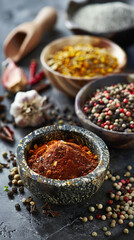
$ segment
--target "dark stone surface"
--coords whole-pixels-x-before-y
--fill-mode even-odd
[[[39,210],[38,216],[30,215],[21,202],[23,195],[17,194],[13,200],[9,200],[6,192],[3,191],[4,187],[8,182],[8,178],[9,170],[3,169],[2,174],[0,171],[0,240],[63,240],[75,240],[73,239],[82,240],[93,239],[90,234],[94,230],[98,232],[98,239],[106,239],[101,229],[102,226],[108,225],[108,223],[96,220],[83,224],[79,219],[80,216],[89,216],[88,206],[93,203],[100,203],[98,202],[106,203],[107,199],[106,192],[111,189],[112,184],[108,181],[104,183],[100,190],[88,201],[78,205],[63,207],[55,207],[55,209],[60,210],[61,214],[58,218],[47,217],[41,213],[42,200],[33,199],[37,201],[37,206]],[[8,33],[16,26],[25,20],[32,20],[39,9],[45,5],[49,5],[53,6],[58,10],[59,16],[58,24],[54,30],[47,34],[45,34],[40,45],[30,54],[19,63],[25,70],[28,74],[28,68],[31,58],[38,58],[43,47],[52,40],[71,34],[64,26],[64,10],[68,1],[54,0],[34,0],[30,1],[24,0],[12,0],[14,1],[6,0],[0,0],[0,48],[1,52],[0,57],[0,62],[4,61],[3,46],[3,42]],[[134,150],[114,150],[110,149],[111,155],[111,161],[110,166],[111,170],[117,174],[123,174],[125,171],[125,166],[130,164],[134,167]],[[5,142],[0,139],[0,152],[12,150],[15,152],[17,145],[21,138],[31,131],[31,129],[23,129],[17,128],[15,131],[16,138],[15,139],[15,143],[11,144]],[[66,103],[72,109],[74,102],[53,88],[47,93],[62,109]],[[116,225],[115,229],[111,229],[112,235],[109,239],[113,240],[118,238],[124,240],[128,239],[132,240],[134,235],[134,229],[130,229],[130,234],[126,235],[122,234],[123,226]],[[126,49],[128,57],[128,70],[133,71],[134,67],[134,45],[133,45],[127,49]],[[20,203],[21,207],[21,211],[17,212],[14,206],[16,203]],[[11,100],[5,100],[8,110],[13,99]],[[30,194],[25,188],[25,197],[28,197]],[[4,92],[2,85],[0,88],[0,95]],[[132,175],[134,175],[134,168],[132,171]],[[0,160],[4,161],[1,156]]]

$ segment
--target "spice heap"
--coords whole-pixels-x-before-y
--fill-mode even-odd
[[[91,152],[87,146],[78,145],[71,140],[67,142],[62,140],[53,140],[41,146],[39,146],[36,144],[34,145],[34,149],[29,150],[29,153],[27,162],[30,168],[37,173],[49,178],[63,180],[75,178],[86,175],[95,169],[98,164],[98,157],[92,153]]]
[[[78,77],[82,77],[87,78],[96,76],[105,75],[112,72],[117,68],[118,64],[117,59],[110,54],[106,48],[103,48],[95,47],[89,44],[77,44],[74,46],[64,46],[61,50],[57,52],[53,55],[48,58],[47,64],[54,70],[62,74],[69,76]]]
[[[129,133],[134,132],[134,83],[126,84],[122,84],[118,84],[109,86],[106,86],[100,89],[96,90],[96,91],[92,98],[88,99],[85,104],[83,108],[84,112],[93,123],[98,125],[98,126],[111,131],[116,131]]]
[[[118,224],[123,226],[123,232],[124,234],[128,234],[130,228],[134,227],[134,220],[133,222],[134,216],[134,189],[133,182],[134,184],[134,179],[131,175],[132,166],[128,165],[123,179],[118,175],[114,175],[109,171],[107,171],[106,180],[110,180],[115,183],[113,183],[113,187],[114,189],[109,191],[108,196],[109,194],[109,198],[106,205],[104,206],[103,204],[99,203],[94,206],[90,206],[89,209],[90,215],[91,213],[93,214],[88,216],[90,217],[80,217],[83,223],[84,222],[93,221],[94,217],[99,220],[101,220],[106,223],[105,224],[102,228],[102,232],[103,230],[105,232],[105,236],[109,236],[113,233],[110,229],[116,228]],[[91,233],[92,237],[97,237],[99,233],[100,232],[93,232]],[[128,227],[126,227],[126,224],[128,224]],[[109,223],[109,228],[108,226]]]

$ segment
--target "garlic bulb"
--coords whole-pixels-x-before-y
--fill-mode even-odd
[[[44,113],[47,108],[48,108],[46,102],[46,95],[45,97],[41,97],[35,90],[29,90],[31,91],[23,92],[19,92],[16,94],[14,102],[11,104],[10,113],[14,118],[16,125],[23,127],[30,126],[36,126],[40,124],[44,121]]]

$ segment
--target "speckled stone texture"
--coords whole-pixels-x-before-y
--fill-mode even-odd
[[[109,163],[109,153],[106,145],[101,139],[91,132],[82,128],[76,127],[69,125],[65,125],[61,126],[50,126],[38,129],[24,137],[20,142],[17,149],[17,158],[18,166],[21,178],[26,187],[36,196],[54,204],[63,204],[63,205],[81,202],[86,199],[92,196],[99,188],[102,184],[104,180]],[[27,155],[29,150],[34,144],[43,143],[53,140],[68,140],[73,139],[75,143],[85,145],[95,154],[98,156],[98,166],[92,172],[85,176],[73,179],[65,180],[58,180],[47,178],[36,173],[29,168],[26,161],[27,159]]]
[[[17,194],[13,200],[8,200],[7,193],[3,191],[8,182],[9,169],[4,169],[2,173],[0,171],[0,240],[76,240],[85,240],[92,239],[91,234],[92,231],[98,231],[98,240],[107,240],[105,239],[115,240],[119,239],[124,240],[133,240],[134,236],[134,230],[130,228],[130,234],[125,236],[122,232],[122,226],[117,224],[115,228],[111,229],[112,233],[111,237],[105,237],[101,229],[104,226],[108,226],[109,230],[109,222],[98,221],[95,217],[94,221],[83,224],[79,219],[80,216],[89,216],[88,206],[93,204],[100,203],[106,204],[108,199],[107,193],[112,187],[112,183],[109,181],[104,182],[101,188],[94,195],[90,200],[71,206],[57,207],[53,206],[54,210],[60,211],[60,216],[56,218],[47,217],[41,213],[41,206],[43,205],[43,201],[34,197],[35,202],[36,200],[39,211],[38,216],[30,215],[21,202],[23,197],[27,197],[32,194],[25,188],[25,194]],[[39,9],[47,5],[55,6],[59,14],[59,18],[56,29],[47,34],[45,34],[40,45],[30,54],[19,63],[19,66],[23,67],[26,73],[28,74],[28,69],[30,60],[35,58],[39,59],[42,48],[51,41],[60,37],[62,37],[72,34],[65,28],[64,21],[64,10],[69,0],[37,0],[28,1],[26,0],[0,0],[0,47],[1,51],[0,58],[0,62],[4,61],[3,46],[3,42],[8,33],[16,26],[25,20],[28,21],[33,19]],[[134,170],[134,150],[118,150],[110,149],[110,168],[113,173],[124,175],[126,165],[132,165]],[[33,130],[28,128],[24,129],[16,128],[18,129],[14,129],[15,133],[15,142],[11,144],[5,142],[0,139],[0,153],[11,150],[15,152],[20,139],[32,131]],[[52,87],[46,94],[53,101],[63,109],[66,104],[72,109],[74,102]],[[128,71],[134,71],[134,44],[132,46],[126,49],[128,58]],[[9,111],[10,103],[13,102],[13,98],[10,100],[4,100],[7,106],[7,114]],[[14,206],[16,203],[20,203],[21,207],[21,211],[17,212]],[[0,94],[4,94],[4,89],[0,85]],[[6,163],[0,155],[0,160]],[[134,172],[132,169],[132,175]]]

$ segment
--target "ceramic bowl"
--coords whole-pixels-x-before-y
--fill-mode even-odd
[[[80,0],[78,1],[74,0],[70,0],[67,7],[65,17],[65,23],[66,27],[74,33],[76,34],[80,34],[93,35],[101,37],[105,37],[110,39],[117,43],[121,46],[126,46],[130,45],[134,43],[134,25],[133,27],[129,27],[126,29],[116,31],[112,32],[99,32],[101,33],[96,32],[92,32],[81,27],[77,24],[74,22],[73,17],[76,12],[81,8],[87,5],[94,4],[106,3],[109,1],[105,0]],[[126,0],[128,1],[122,0],[119,1],[125,3],[132,5],[133,4],[132,0]],[[112,0],[112,2],[117,2],[117,0]]]
[[[47,61],[50,55],[53,54],[59,50],[63,47],[67,45],[75,45],[79,43],[83,43],[84,44],[89,43],[93,46],[95,46],[108,49],[108,50],[112,56],[117,58],[118,60],[118,66],[114,71],[113,73],[117,72],[121,72],[124,68],[127,62],[127,57],[125,52],[117,45],[111,41],[103,38],[101,38],[90,36],[81,36],[77,35],[79,36],[71,36],[59,39],[54,41],[49,44],[42,50],[40,58],[42,66],[48,78],[56,88],[63,92],[72,97],[75,97],[76,93],[87,83],[95,79],[95,77],[91,77],[86,79],[84,78],[67,76],[53,70],[52,69],[52,68],[48,66]]]
[[[62,126],[50,126],[44,127],[34,131],[22,139],[19,144],[17,150],[17,160],[19,172],[22,180],[25,186],[36,196],[54,204],[61,204],[65,205],[83,201],[84,200],[89,197],[97,191],[103,183],[106,173],[109,162],[109,154],[108,149],[105,143],[97,136],[91,132],[82,128],[77,127],[68,125]],[[99,162],[96,168],[90,173],[88,175],[77,178],[66,180],[58,180],[47,178],[36,173],[29,168],[27,164],[27,158],[28,150],[36,143],[42,143],[47,142],[54,139],[58,140],[62,139],[65,140],[70,139],[74,139],[75,143],[86,145],[90,148],[92,152],[98,155],[98,160]]]
[[[119,132],[107,130],[98,126],[91,122],[88,118],[84,113],[82,109],[83,109],[84,103],[91,97],[92,97],[94,92],[98,89],[102,87],[107,86],[114,84],[121,83],[126,83],[130,82],[130,79],[134,79],[131,74],[116,74],[118,75],[108,76],[106,77],[88,84],[81,89],[77,95],[75,101],[75,111],[80,121],[84,127],[90,130],[95,133],[99,136],[110,146],[116,148],[134,148],[134,133],[131,133]]]

